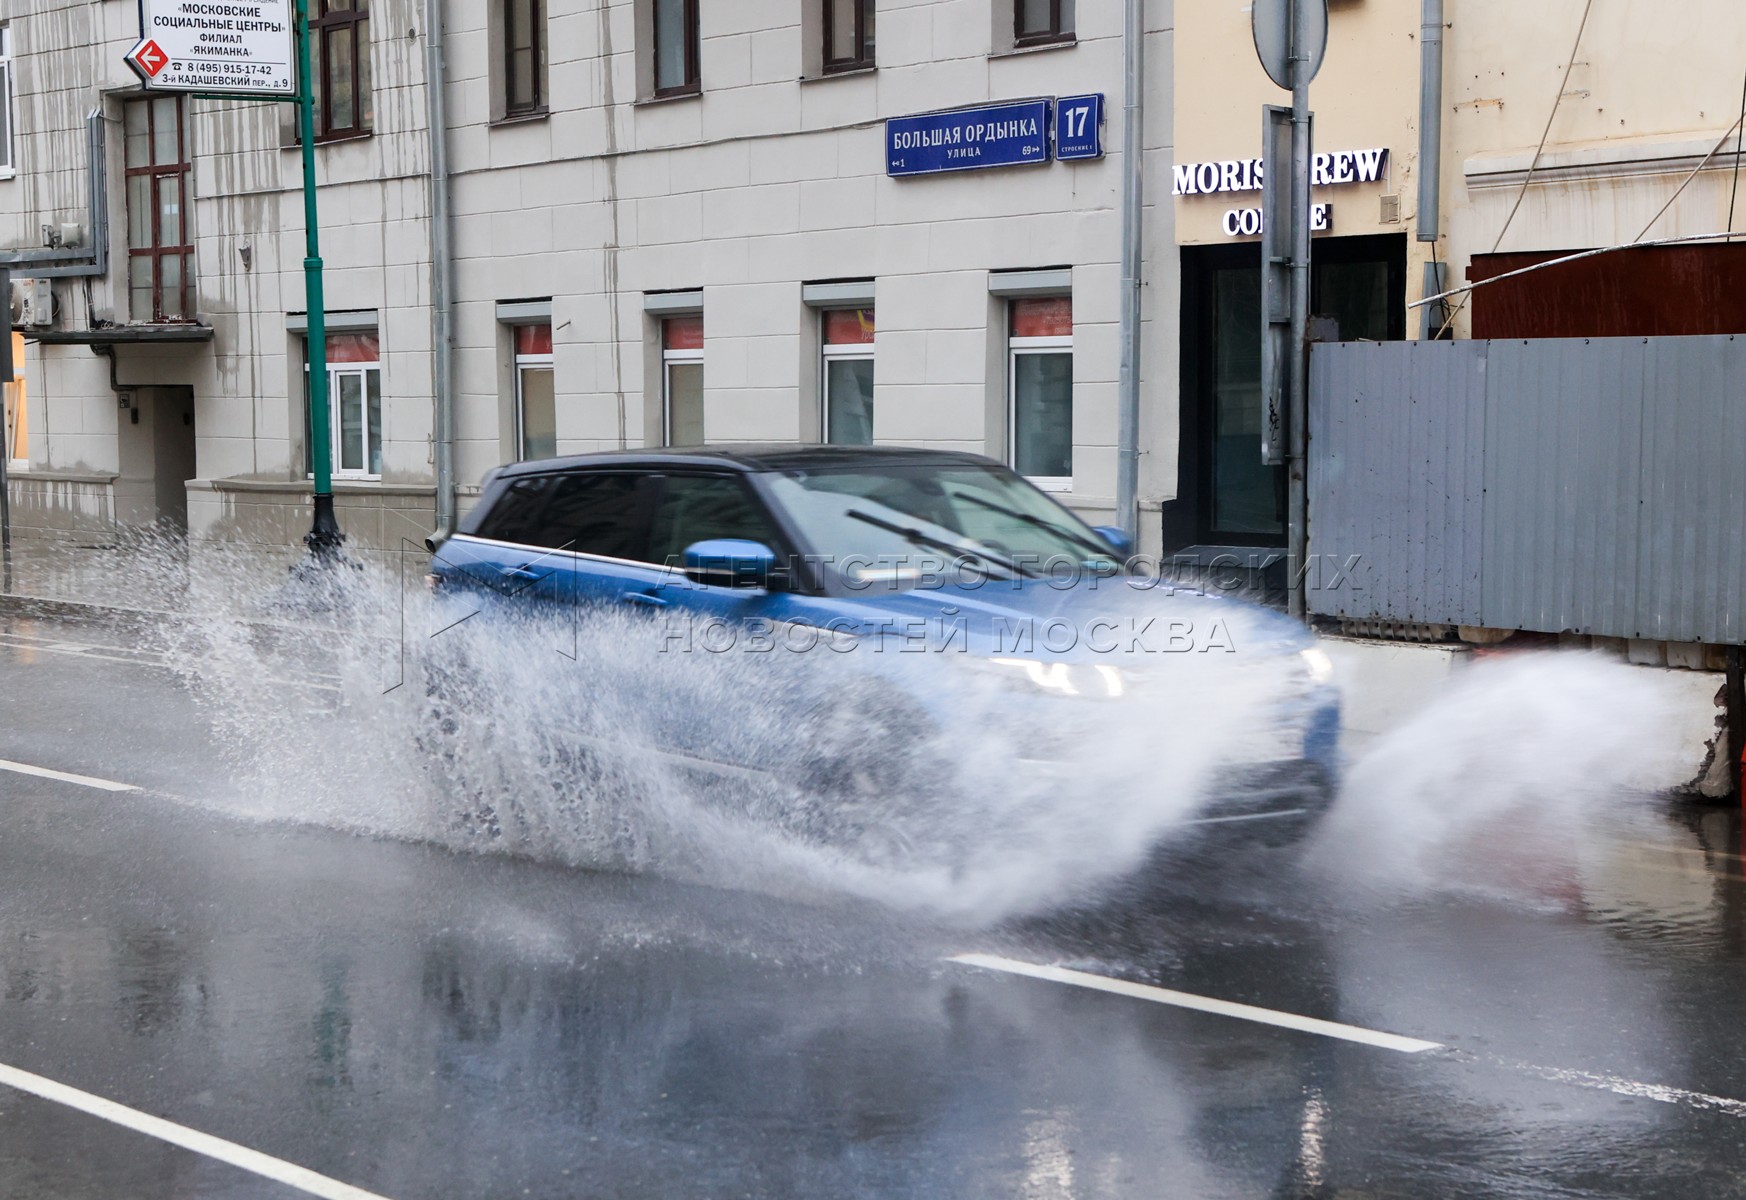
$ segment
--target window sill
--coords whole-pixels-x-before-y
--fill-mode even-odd
[[[677,91],[667,94],[660,94],[639,98],[635,103],[634,107],[646,107],[700,99],[702,94],[701,85],[682,91]]]
[[[550,119],[550,109],[543,108],[536,111],[504,115],[489,122],[489,128],[496,128],[541,122]]]
[[[202,491],[286,495],[310,495],[313,478],[306,474],[301,480],[285,481],[248,479],[239,477],[223,478],[190,481],[189,488]],[[380,479],[355,478],[335,475],[332,481],[336,495],[346,493],[414,496],[422,497],[435,495],[434,484],[383,483]]]
[[[997,59],[1069,49],[1077,47],[1077,37],[1023,45],[1015,45],[990,53],[990,59]]]
[[[375,491],[381,489],[382,476],[340,474],[336,472],[330,475],[330,482],[336,492],[346,488]],[[306,474],[303,481],[307,484],[313,486],[313,474]]]
[[[817,74],[803,76],[799,81],[803,84],[809,84],[849,78],[865,77],[876,74],[878,70],[877,64],[864,65],[831,70],[827,69]]]

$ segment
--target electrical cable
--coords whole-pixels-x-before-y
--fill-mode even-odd
[[[1423,307],[1454,296],[1469,294],[1484,286],[1544,269],[1588,258],[1624,250],[1688,244],[1725,239],[1729,236],[1726,231],[1631,242],[1573,253],[1517,269],[1483,280],[1463,285],[1407,304],[1408,310]]]
[[[1567,89],[1570,76],[1592,10],[1593,0],[1586,0],[1582,16],[1564,69],[1559,88],[1535,152],[1512,207],[1495,240],[1490,253],[1496,253],[1521,206],[1544,152],[1552,126]],[[1462,300],[1449,314],[1443,325],[1438,329],[1432,340],[1440,339],[1464,309],[1467,301],[1464,295]]]
[[[1647,235],[1649,231],[1670,208],[1689,184],[1703,169],[1746,119],[1746,113],[1732,125],[1682,182],[1661,208],[1640,231],[1634,241],[1641,242]],[[1736,157],[1736,172],[1738,167],[1738,157]],[[1730,217],[1730,229],[1733,222]]]
[[[1461,307],[1465,307],[1466,297],[1479,287],[1548,267],[1567,263],[1598,255],[1636,248],[1646,248],[1709,241],[1721,238],[1732,241],[1732,200],[1728,231],[1645,241],[1648,232],[1670,208],[1693,179],[1699,174],[1726,142],[1740,130],[1741,138],[1746,141],[1746,113],[1728,129],[1632,241],[1612,246],[1570,254],[1509,272],[1409,304],[1409,309],[1423,306],[1459,294],[1463,296]],[[1736,176],[1739,164],[1736,154]],[[1438,337],[1444,332],[1439,328]]]
[[[1740,118],[1737,123],[1740,133],[1736,149],[1727,227],[1729,232],[1728,241],[1733,239],[1735,205],[1738,189],[1742,151],[1746,149],[1746,83],[1743,83]]]

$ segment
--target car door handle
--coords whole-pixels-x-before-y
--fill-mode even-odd
[[[545,577],[527,565],[519,567],[502,567],[500,572],[503,577],[529,581],[538,581]]]
[[[634,606],[649,608],[666,608],[669,604],[668,600],[652,593],[646,592],[627,592],[622,595],[621,599],[625,602]]]

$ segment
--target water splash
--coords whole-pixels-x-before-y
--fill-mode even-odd
[[[1467,667],[1421,711],[1379,738],[1352,763],[1338,802],[1319,829],[1305,860],[1328,882],[1349,893],[1397,899],[1451,888],[1558,901],[1560,891],[1574,886],[1586,842],[1644,812],[1643,793],[1623,783],[1678,742],[1675,706],[1657,675],[1592,653],[1548,652],[1505,657]]]
[[[1216,604],[1237,651],[1156,655],[1121,662],[1134,684],[1119,702],[1043,699],[960,654],[767,650],[743,643],[721,653],[675,650],[660,623],[633,614],[499,609],[468,621],[384,572],[347,573],[325,604],[340,614],[312,658],[305,637],[212,611],[184,625],[170,656],[209,710],[235,766],[233,809],[257,818],[303,822],[595,869],[635,871],[785,895],[859,897],[937,917],[980,923],[1089,898],[1134,870],[1208,798],[1221,766],[1258,735],[1298,666],[1295,655],[1252,649],[1270,640],[1248,610],[1188,596],[1146,598],[1192,620]],[[238,590],[209,585],[201,594],[236,597]]]

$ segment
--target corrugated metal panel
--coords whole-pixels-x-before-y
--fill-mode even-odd
[[[1651,368],[1645,399],[1643,482],[1639,539],[1644,548],[1637,574],[1640,637],[1745,643],[1746,561],[1746,338],[1731,337],[1652,339],[1645,353]]]
[[[1483,343],[1437,343],[1442,355],[1423,355],[1417,342],[1318,344],[1311,355],[1310,568],[1307,578],[1310,610],[1322,615],[1410,622],[1474,623],[1479,604],[1485,364]]]
[[[1675,641],[1746,642],[1746,338],[1714,337],[1325,345],[1312,354],[1310,611],[1323,615],[1430,624],[1461,624]]]

